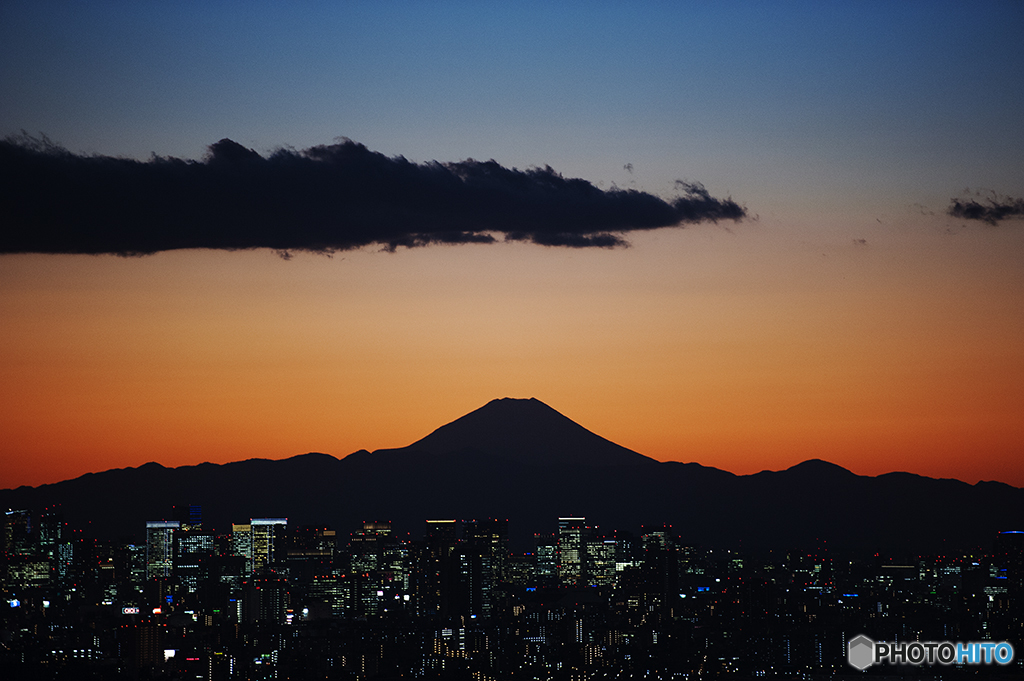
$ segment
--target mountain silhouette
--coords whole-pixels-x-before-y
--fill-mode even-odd
[[[509,518],[511,536],[523,549],[532,532],[555,532],[558,516],[579,515],[604,529],[640,530],[641,525],[669,523],[685,543],[748,549],[787,549],[825,545],[836,550],[899,552],[948,550],[988,544],[998,531],[1024,528],[1024,490],[996,482],[968,483],[901,473],[864,477],[822,460],[809,460],[785,470],[741,476],[695,463],[659,462],[600,437],[534,398],[495,400],[403,448],[356,452],[342,459],[315,452],[277,461],[263,459],[167,468],[156,463],[92,474],[50,485],[0,490],[0,507],[38,510],[60,504],[68,524],[93,536],[141,539],[145,521],[168,517],[174,504],[202,504],[205,524],[222,533],[252,517],[287,517],[292,525],[325,524],[347,533],[364,520],[390,519],[398,531],[419,538],[427,518]]]
[[[598,436],[537,399],[502,398],[493,400],[484,406],[441,427],[422,439],[402,449],[408,453],[422,455],[475,454],[531,465],[547,466],[570,465],[595,466],[616,466],[637,464],[654,460]]]

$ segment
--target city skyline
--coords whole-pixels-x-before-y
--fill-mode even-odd
[[[168,467],[403,447],[496,397],[537,397],[603,437],[658,461],[694,462],[739,474],[785,469],[808,459],[824,459],[864,476],[898,471],[966,481],[996,480],[1024,488],[1024,232],[1019,201],[1024,197],[1024,91],[1007,85],[1024,67],[1018,43],[1024,8],[1014,3],[715,5],[520,4],[513,7],[407,3],[240,7],[219,1],[197,9],[113,2],[102,6],[9,2],[0,9],[0,136],[52,141],[78,159],[181,163],[202,173],[221,151],[281,159],[347,138],[387,160],[471,176],[473,158],[513,180],[581,180],[588,196],[645,196],[671,206],[696,186],[745,213],[672,214],[667,223],[616,223],[597,231],[504,230],[500,221],[458,232],[459,245],[421,239],[410,224],[398,239],[343,240],[330,258],[299,243],[293,249],[179,246],[138,257],[73,254],[70,242],[18,247],[33,227],[10,219],[25,212],[8,189],[0,216],[0,488],[45,484],[155,460]],[[448,209],[402,218],[416,224],[463,215]],[[190,194],[164,209],[175,216],[203,205]],[[68,201],[56,185],[48,210]],[[4,155],[9,181],[23,175]]]
[[[883,662],[854,652],[857,640],[894,644],[902,654],[888,658],[898,672],[940,670],[944,678],[977,677],[976,663],[998,663],[983,671],[998,679],[1019,674],[1020,593],[1024,568],[1024,533],[1010,530],[989,538],[992,547],[919,554],[877,552],[845,555],[823,540],[812,547],[761,552],[712,548],[691,542],[670,525],[644,525],[638,533],[594,526],[584,517],[558,517],[558,532],[533,534],[535,551],[512,550],[506,520],[423,520],[417,538],[399,536],[389,521],[365,521],[349,534],[323,526],[296,526],[284,518],[254,518],[220,533],[207,525],[201,506],[176,504],[169,509],[174,521],[146,521],[143,539],[93,540],[69,529],[68,517],[54,508],[37,515],[13,510],[0,517],[0,586],[6,606],[0,612],[5,641],[0,660],[20,678],[78,678],[88,673],[114,679],[186,673],[195,678],[546,678],[761,678],[842,672]],[[1002,647],[997,659],[983,659],[970,652],[937,660],[917,654],[928,641],[977,641],[976,646]]]

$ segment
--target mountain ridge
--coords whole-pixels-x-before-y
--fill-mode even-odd
[[[1024,490],[1002,483],[970,483],[903,473],[863,477],[833,463],[814,458],[782,470],[740,475],[694,462],[659,462],[600,437],[539,401],[507,399],[492,402],[435,430],[405,448],[357,451],[341,458],[315,451],[282,459],[251,459],[221,464],[205,463],[169,468],[153,461],[134,468],[114,469],[42,486],[0,490],[0,507],[40,509],[60,503],[71,526],[98,536],[139,536],[146,520],[168,517],[174,504],[201,503],[205,521],[219,532],[252,517],[288,517],[293,524],[328,524],[344,533],[366,518],[392,519],[397,530],[419,536],[427,517],[509,517],[511,535],[554,532],[558,516],[579,513],[598,526],[636,531],[644,524],[673,524],[684,542],[726,547],[765,548],[806,547],[825,540],[832,547],[853,550],[935,550],[979,544],[1001,530],[1024,528]]]

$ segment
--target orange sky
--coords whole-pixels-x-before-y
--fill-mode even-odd
[[[602,436],[657,459],[693,461],[739,473],[781,469],[816,456],[868,475],[897,470],[966,480],[993,479],[1024,487],[1024,233],[1007,227],[961,229],[907,212],[893,225],[846,225],[827,230],[766,220],[727,231],[715,225],[641,235],[626,250],[569,251],[522,245],[438,247],[393,253],[351,252],[331,258],[301,254],[286,263],[269,252],[182,251],[128,259],[105,256],[1,256],[0,268],[0,487],[41,484],[153,460],[171,466],[259,457],[282,458],[314,450],[344,456],[356,450],[402,446],[496,397],[536,397]]]

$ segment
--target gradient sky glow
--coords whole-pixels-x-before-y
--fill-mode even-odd
[[[197,159],[225,136],[266,155],[281,146],[304,148],[345,136],[383,153],[421,162],[493,159],[507,167],[551,166],[565,176],[671,197],[675,179],[696,181],[743,204],[754,218],[629,235],[629,249],[561,249],[522,243],[425,247],[386,253],[372,247],[325,256],[299,252],[288,262],[267,251],[181,250],[146,256],[0,255],[0,487],[40,484],[154,460],[168,466],[402,446],[496,397],[535,397],[604,437],[660,460],[694,461],[739,473],[781,469],[815,456],[872,476],[893,470],[1024,485],[1024,219],[992,225],[949,217],[949,202],[970,190],[1024,198],[1023,3],[943,3],[352,3],[6,3],[0,4],[0,135],[40,132],[74,152],[146,159],[152,154]]]

